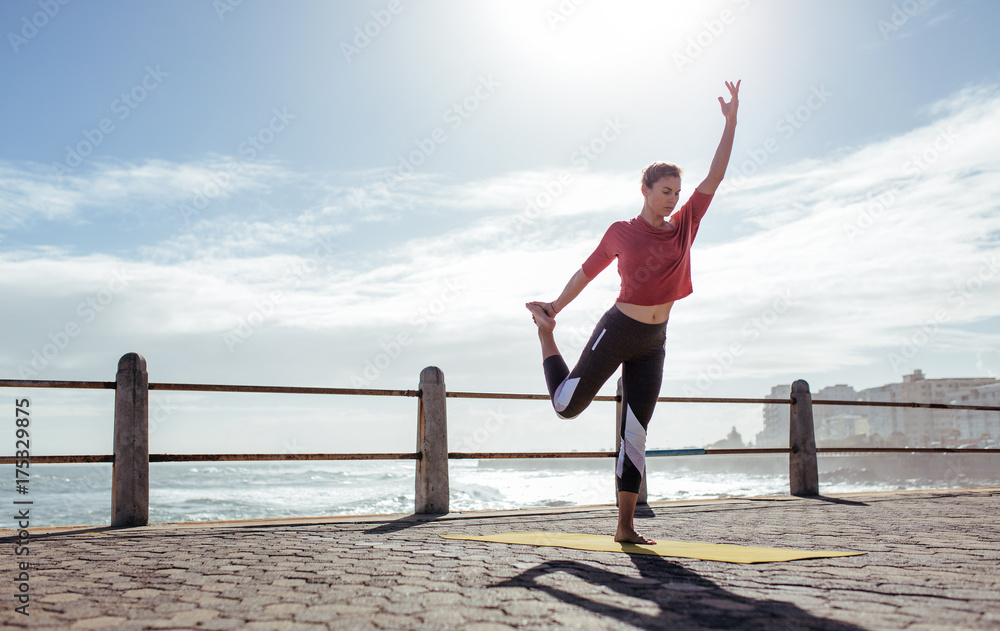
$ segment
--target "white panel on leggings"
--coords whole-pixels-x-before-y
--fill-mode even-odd
[[[580,382],[580,378],[565,379],[557,389],[553,401],[555,409],[557,413],[562,412],[569,405],[576,388]]]
[[[641,474],[644,470],[646,432],[629,406],[626,406],[626,421],[623,441],[623,445],[626,454],[629,459]]]
[[[603,337],[607,330],[608,329],[604,328],[593,345],[591,351],[595,350],[597,346]]]
[[[621,478],[623,473],[624,468],[625,456],[625,446],[622,442],[617,459],[616,474],[617,478]]]

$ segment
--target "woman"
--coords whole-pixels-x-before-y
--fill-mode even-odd
[[[729,103],[718,97],[727,123],[707,176],[696,188],[689,200],[674,214],[681,188],[681,170],[673,164],[655,163],[644,169],[641,187],[644,203],[640,215],[628,222],[618,221],[609,228],[595,251],[578,270],[555,301],[525,303],[538,329],[543,358],[543,370],[553,405],[560,418],[573,418],[583,411],[619,365],[623,365],[621,443],[616,469],[619,515],[615,541],[645,544],[655,543],[635,532],[633,518],[644,468],[646,430],[658,396],[662,378],[666,324],[673,303],[692,293],[689,252],[700,222],[724,176],[731,153],[737,119],[739,81],[735,84],[725,82],[731,96]],[[555,318],[613,258],[617,258],[622,288],[614,306],[600,319],[575,368],[570,372],[554,341]]]

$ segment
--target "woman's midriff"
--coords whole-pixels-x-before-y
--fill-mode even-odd
[[[649,324],[658,324],[664,322],[668,319],[673,302],[657,305],[646,306],[620,302],[616,302],[616,306],[624,315],[641,322]]]

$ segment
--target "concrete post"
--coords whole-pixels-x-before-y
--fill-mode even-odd
[[[149,514],[148,376],[145,359],[137,353],[128,353],[120,359],[116,377],[113,480],[112,493],[112,527],[129,527],[148,525]]]
[[[620,453],[621,449],[621,434],[623,419],[623,411],[622,398],[623,392],[622,377],[617,380],[617,389],[616,394],[617,398],[616,407],[616,434],[615,449],[616,453]],[[638,496],[637,504],[647,504],[646,469],[644,465],[643,474]],[[618,504],[617,493],[616,494],[616,505]],[[617,477],[616,479],[616,492],[617,490]],[[617,466],[617,457],[615,462]]]
[[[819,496],[818,469],[814,431],[811,394],[808,383],[803,380],[797,380],[792,385],[790,394],[792,401],[790,408],[789,464],[790,480],[790,494],[797,496]]]
[[[447,439],[446,402],[446,388],[443,373],[438,367],[426,367],[421,373],[419,387],[417,451],[420,455],[416,468],[415,514],[443,514],[449,512],[449,467]]]

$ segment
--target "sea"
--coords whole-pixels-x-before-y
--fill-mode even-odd
[[[188,462],[150,464],[150,522],[190,522],[251,519],[412,513],[414,509],[415,461],[260,461],[252,462]],[[454,512],[614,504],[614,458],[570,459],[454,460],[450,462],[450,509]],[[821,495],[856,492],[1000,486],[1000,450],[995,454],[882,454],[871,456],[824,454],[819,457]],[[647,492],[649,501],[788,495],[788,456],[756,455],[655,457],[647,458]],[[112,465],[100,464],[32,464],[27,494],[15,494],[11,483],[2,490],[7,507],[15,500],[30,501],[31,526],[110,525]],[[0,528],[16,528],[11,518],[0,521]]]

